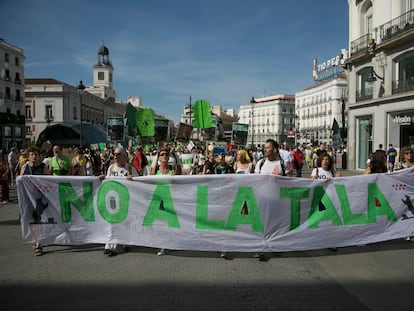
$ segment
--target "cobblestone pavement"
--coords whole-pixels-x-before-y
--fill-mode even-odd
[[[156,249],[134,247],[127,253],[112,257],[104,256],[102,245],[66,246],[45,246],[45,256],[34,257],[32,247],[22,241],[18,215],[17,195],[12,191],[12,201],[0,207],[0,291],[2,299],[1,310],[8,310],[212,310],[407,310],[411,309],[414,302],[413,290],[414,286],[414,243],[403,240],[398,240],[358,247],[340,248],[336,253],[329,249],[302,252],[271,253],[265,262],[252,258],[252,254],[232,253],[230,260],[221,259],[218,253],[206,252],[174,251],[165,256],[156,256]]]

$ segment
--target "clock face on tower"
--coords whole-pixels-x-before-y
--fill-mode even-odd
[[[98,80],[104,80],[105,76],[105,73],[103,72],[98,72]]]

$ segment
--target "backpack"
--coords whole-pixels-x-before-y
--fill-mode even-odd
[[[285,170],[284,160],[280,158],[280,162],[282,170],[282,176],[287,176]],[[261,161],[259,167],[259,172],[261,172],[261,170],[265,162],[266,158],[262,158],[258,161]]]

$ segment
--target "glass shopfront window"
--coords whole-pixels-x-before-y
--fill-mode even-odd
[[[365,169],[367,164],[366,164],[369,154],[372,150],[372,116],[363,116],[357,118],[357,169]]]

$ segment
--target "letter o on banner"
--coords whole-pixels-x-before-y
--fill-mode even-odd
[[[128,210],[130,197],[128,188],[118,182],[114,181],[109,181],[103,183],[99,189],[98,194],[97,203],[99,212],[104,219],[110,223],[119,223],[123,222],[126,218],[128,214]],[[115,200],[115,204],[118,203],[119,205],[118,211],[115,213],[110,213],[108,209],[112,206],[107,206],[107,202],[111,202],[110,197],[108,201],[107,198],[110,192],[114,192],[118,193],[118,200]]]

